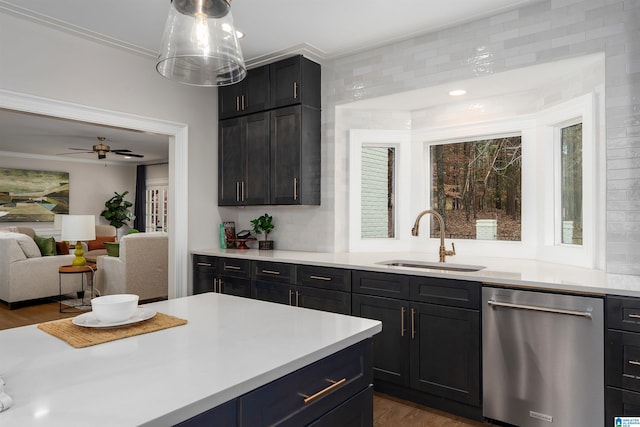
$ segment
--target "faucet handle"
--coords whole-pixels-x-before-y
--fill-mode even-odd
[[[455,249],[455,245],[453,242],[451,243],[452,249],[451,251],[447,250],[445,250],[445,255],[448,256],[456,255]]]

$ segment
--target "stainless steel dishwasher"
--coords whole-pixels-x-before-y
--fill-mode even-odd
[[[485,417],[522,427],[583,427],[604,425],[604,342],[603,299],[596,297],[577,296],[489,287],[484,287],[482,292],[483,372],[483,411]]]

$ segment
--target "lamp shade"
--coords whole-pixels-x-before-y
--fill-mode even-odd
[[[61,230],[62,226],[62,218],[66,216],[68,216],[64,214],[55,214],[54,217],[54,230]]]
[[[206,0],[192,0],[189,4],[194,6],[189,8],[183,7],[184,1],[172,0],[162,40],[156,69],[162,76],[186,84],[198,86],[221,86],[228,85],[241,81],[247,73],[230,10],[224,15],[206,8]]]
[[[95,240],[95,217],[92,215],[67,215],[62,217],[62,224],[61,239],[63,240],[76,241],[86,241]]]

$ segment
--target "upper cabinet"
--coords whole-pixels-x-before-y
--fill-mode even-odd
[[[266,65],[255,69],[250,70],[245,79],[238,83],[220,88],[218,93],[219,113],[219,118],[222,119],[244,115],[266,110],[270,108],[270,65]]]
[[[320,95],[320,78],[321,74],[320,69],[320,65],[309,60],[301,56],[297,56],[271,64],[270,74],[271,72],[271,107],[276,108],[293,105],[300,104],[319,109],[321,104]]]
[[[218,205],[223,206],[266,205],[320,205],[320,141],[320,65],[298,55],[278,62],[250,70],[245,81],[219,89],[218,192]]]

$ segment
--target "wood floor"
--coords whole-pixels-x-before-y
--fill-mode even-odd
[[[376,393],[374,397],[374,427],[486,427],[490,425],[458,417],[385,395]],[[80,313],[59,313],[59,302],[46,303],[9,310],[7,306],[0,304],[0,330],[65,318],[74,316]]]

